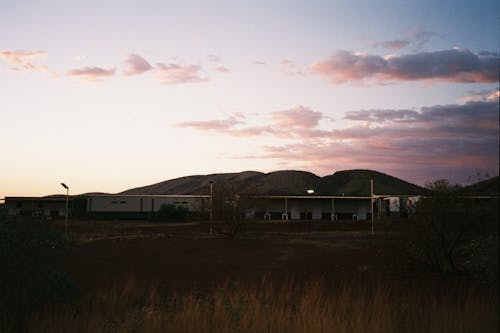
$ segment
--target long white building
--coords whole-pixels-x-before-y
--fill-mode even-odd
[[[164,204],[184,207],[191,212],[195,212],[199,213],[208,212],[210,197],[209,195],[121,195],[91,195],[87,196],[87,216],[93,218],[106,217],[119,218],[149,218],[161,208]]]

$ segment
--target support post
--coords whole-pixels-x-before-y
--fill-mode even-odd
[[[287,197],[285,197],[285,209],[284,214],[286,214],[286,220],[290,219],[289,218],[288,213],[288,206]]]
[[[65,235],[67,238],[68,226],[68,217],[69,199],[69,188],[67,188],[66,202],[65,217]]]
[[[371,213],[371,230],[372,236],[374,233],[374,211],[373,207],[374,201],[374,179],[375,178],[371,177],[371,193],[370,197]]]
[[[334,221],[335,219],[335,204],[334,200],[336,199],[332,198],[332,207],[331,220]]]
[[[213,215],[213,181],[209,181],[210,189],[210,220],[209,231],[212,236],[213,233],[212,227]]]

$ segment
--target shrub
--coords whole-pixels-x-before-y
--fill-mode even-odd
[[[11,323],[13,331],[22,330],[23,317],[31,311],[74,299],[77,295],[77,288],[64,272],[52,271],[43,266],[41,259],[41,253],[61,246],[65,243],[62,233],[51,231],[46,226],[33,224],[15,225],[0,224],[0,328],[7,322]]]
[[[457,187],[444,180],[439,180],[426,186],[434,193],[421,201],[419,209],[419,218],[414,222],[412,235],[413,239],[408,243],[408,251],[411,259],[427,266],[434,271],[445,273],[465,273],[475,276],[492,275],[485,271],[478,273],[478,269],[495,271],[490,264],[494,259],[489,257],[496,252],[489,249],[495,246],[492,242],[488,249],[484,248],[488,245],[484,241],[488,235],[495,234],[498,238],[498,228],[494,227],[498,222],[498,210],[489,206],[494,205],[492,201],[479,201],[473,198],[460,196],[456,191]]]
[[[186,221],[189,215],[189,211],[187,207],[177,205],[167,204],[162,204],[156,214],[156,219],[160,221],[169,222],[182,222]]]

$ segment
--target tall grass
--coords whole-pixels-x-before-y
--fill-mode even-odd
[[[337,283],[332,281],[318,280],[307,284],[295,282],[291,279],[283,280],[265,278],[258,284],[253,286],[228,282],[209,292],[167,293],[155,284],[146,285],[130,280],[117,286],[96,291],[77,304],[54,307],[31,315],[23,324],[28,332],[498,332],[498,299],[496,293],[486,293],[470,285],[457,285],[447,288],[437,284],[427,283],[423,286],[416,282],[410,283],[385,281],[380,278],[373,283],[361,278]]]

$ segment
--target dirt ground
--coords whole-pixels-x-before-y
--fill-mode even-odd
[[[173,224],[163,224],[143,222],[111,221],[83,221],[70,224],[70,236],[74,243],[62,250],[53,251],[44,258],[51,268],[65,271],[84,290],[105,286],[129,279],[148,282],[154,281],[167,288],[176,290],[207,289],[231,280],[260,283],[264,276],[290,278],[306,282],[318,278],[329,278],[369,275],[373,273],[388,277],[401,275],[405,268],[404,234],[392,226],[375,226],[379,229],[371,236],[371,225],[365,222],[347,223],[316,222],[256,223],[245,224],[244,231],[233,238],[227,236],[228,225],[222,222],[214,223],[212,235],[208,222]]]

